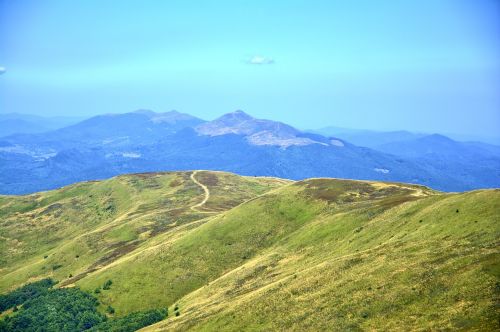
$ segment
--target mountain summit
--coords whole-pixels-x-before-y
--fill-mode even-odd
[[[270,145],[279,146],[285,148],[294,145],[302,146],[313,144],[325,144],[306,137],[302,137],[302,133],[298,130],[284,123],[270,120],[261,119],[257,119],[238,109],[237,111],[226,114],[212,121],[200,125],[195,128],[198,134],[209,136],[218,136],[222,135],[233,134],[245,136],[248,142],[253,145]]]

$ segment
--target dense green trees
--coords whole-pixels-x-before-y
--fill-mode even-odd
[[[3,326],[0,324],[0,331],[33,331],[80,331],[88,329],[106,320],[105,316],[97,311],[98,302],[96,298],[76,288],[51,289],[34,298],[27,300],[16,314],[8,316],[4,319]]]
[[[28,284],[9,293],[4,295],[0,295],[0,313],[6,310],[21,304],[30,299],[32,299],[48,291],[55,283],[55,281],[51,279],[43,279],[33,283]]]
[[[152,310],[132,313],[126,316],[119,318],[111,319],[92,328],[90,331],[95,332],[130,332],[135,331],[141,328],[155,323],[167,317],[168,313],[167,309],[154,309]]]
[[[109,319],[102,313],[97,310],[99,303],[97,299],[92,295],[77,288],[67,288],[51,289],[55,282],[50,279],[45,279],[17,289],[5,295],[0,295],[0,312],[13,308],[13,312],[0,320],[0,332],[34,331],[83,331],[87,330],[96,331],[117,331],[124,332],[133,331],[160,321],[168,315],[167,309],[158,309],[132,313],[126,316],[114,319]],[[114,314],[115,309],[108,305],[107,310],[108,314]],[[108,290],[111,285],[110,280],[105,285]]]

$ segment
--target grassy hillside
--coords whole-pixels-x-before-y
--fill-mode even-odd
[[[491,330],[498,328],[499,270],[499,257],[498,253],[500,197],[500,191],[483,191],[453,195],[412,196],[412,192],[395,190],[389,198],[378,197],[380,190],[367,194],[364,200],[356,203],[344,201],[349,195],[336,195],[340,182],[327,180],[312,180],[290,186],[276,196],[258,200],[241,208],[230,222],[227,218],[237,211],[228,213],[225,221],[219,222],[228,224],[256,216],[252,221],[260,220],[257,210],[264,215],[270,206],[276,207],[273,222],[259,232],[263,237],[286,224],[286,232],[273,237],[273,242],[270,246],[263,245],[260,252],[230,271],[179,300],[180,316],[155,325],[148,330],[270,330],[329,330],[333,327],[339,330],[361,330],[468,329]],[[286,198],[306,202],[307,213],[301,211],[298,218],[285,207]],[[208,232],[211,225],[207,224],[203,227]],[[371,190],[363,187],[362,192]]]
[[[498,328],[500,292],[500,259],[498,247],[500,235],[500,190],[486,190],[455,194],[443,194],[424,187],[403,184],[329,179],[312,179],[294,183],[272,178],[246,178],[220,172],[198,172],[193,175],[198,182],[208,188],[209,196],[205,204],[197,206],[204,199],[204,189],[190,178],[192,173],[172,173],[124,176],[97,183],[83,183],[56,191],[21,197],[1,197],[0,202],[2,250],[9,253],[1,262],[0,289],[7,290],[33,279],[50,276],[62,281],[61,286],[76,286],[93,293],[101,301],[100,310],[112,305],[117,317],[141,310],[169,307],[170,318],[144,329],[150,331],[175,330],[229,331],[252,330],[439,330],[443,329],[490,330]],[[48,207],[61,203],[58,209]]]
[[[57,190],[24,196],[0,196],[0,252],[5,253],[0,256],[0,291],[11,289],[27,281],[50,276],[68,286],[90,273],[112,263],[124,255],[154,242],[158,236],[174,233],[178,235],[195,223],[205,222],[207,218],[288,182],[280,179],[240,177],[226,173],[211,172],[207,174],[201,171],[195,175],[201,180],[210,179],[206,184],[209,188],[215,185],[223,189],[228,188],[228,195],[218,190],[213,190],[207,203],[198,209],[190,209],[204,198],[204,190],[190,178],[191,172],[153,173],[121,176],[104,181],[79,183]]]

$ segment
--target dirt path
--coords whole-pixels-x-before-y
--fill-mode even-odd
[[[190,177],[194,183],[195,182],[198,185],[204,190],[205,196],[202,202],[199,203],[190,207],[192,209],[191,210],[199,212],[206,212],[204,211],[199,211],[198,208],[202,206],[207,202],[210,197],[210,193],[207,187],[198,181],[195,177],[195,176],[198,172],[199,171],[194,171],[191,175]]]

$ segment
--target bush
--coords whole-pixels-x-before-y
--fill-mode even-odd
[[[109,290],[112,284],[112,280],[107,280],[104,284],[102,288],[104,290]]]
[[[109,304],[106,310],[106,312],[110,314],[114,314],[115,313],[115,309],[111,306]]]
[[[52,266],[52,270],[54,270],[54,271],[62,267],[64,265],[60,264],[56,264]]]

